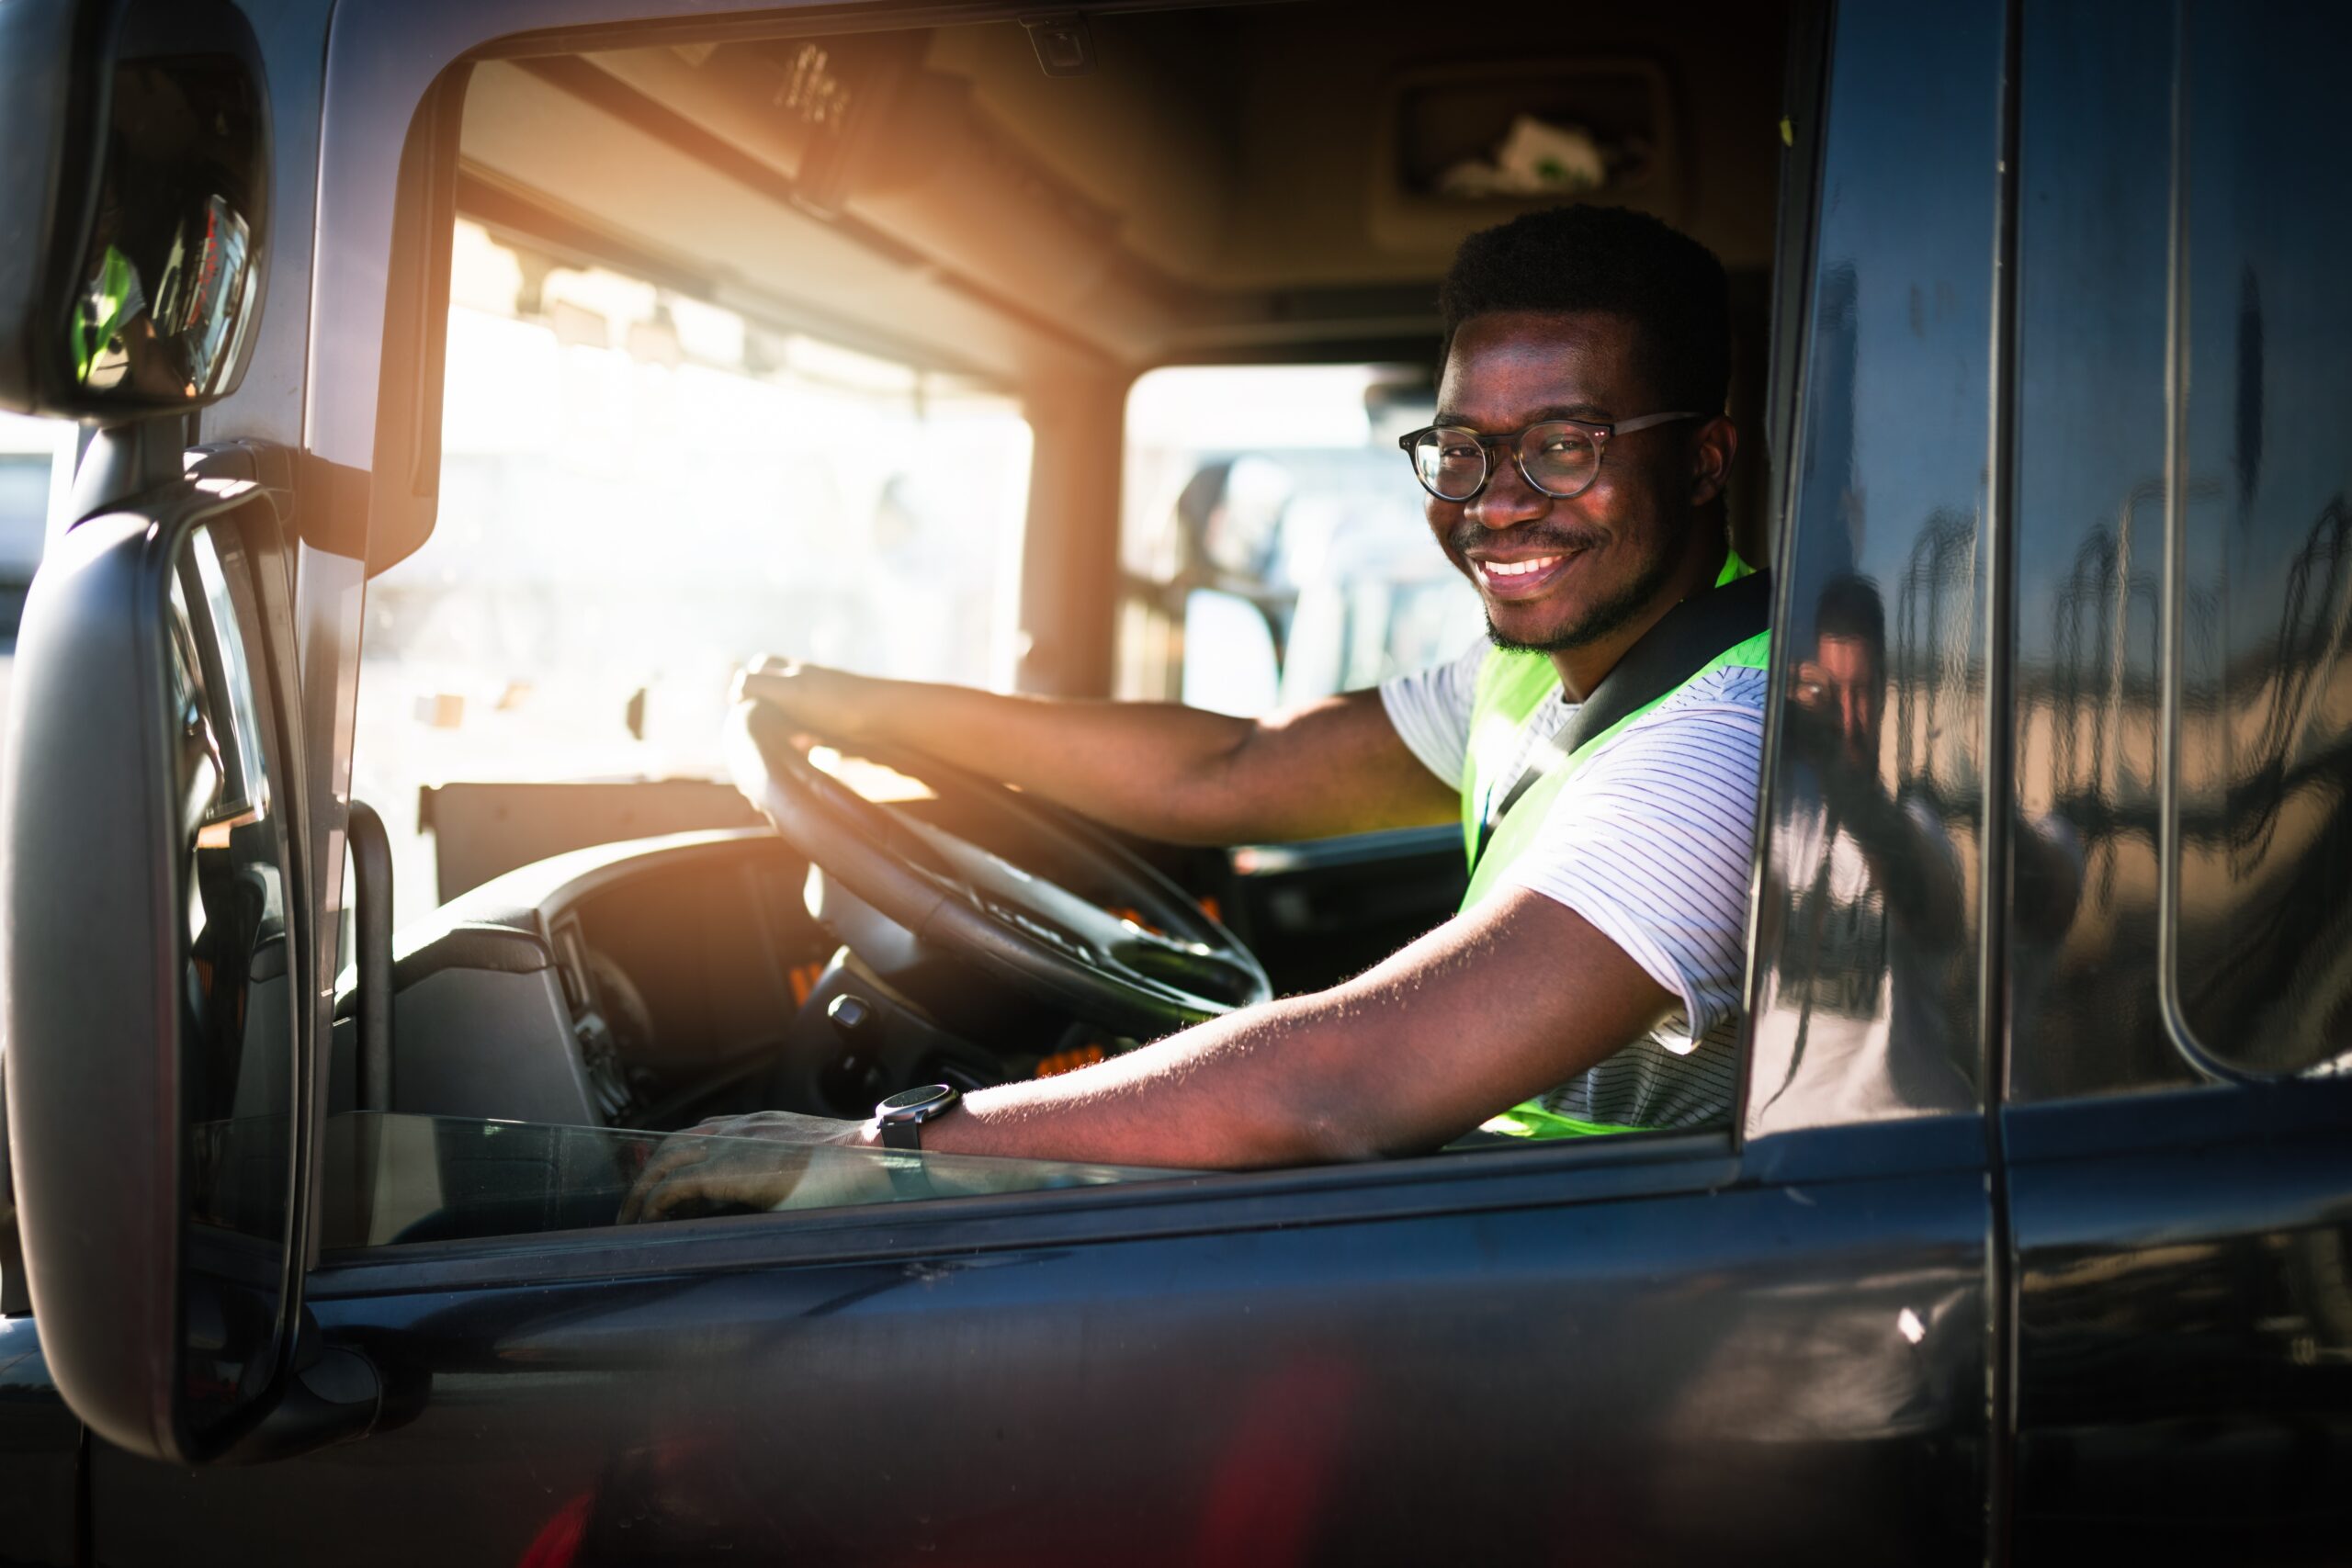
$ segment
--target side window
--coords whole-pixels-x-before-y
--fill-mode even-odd
[[[2185,277],[2174,502],[2180,523],[2170,580],[2177,784],[2163,839],[2173,853],[2163,918],[2174,924],[2175,1028],[2232,1068],[2269,1075],[2352,1065],[2352,913],[2345,881],[2352,858],[2352,299],[2343,288],[2344,258],[2352,253],[2352,165],[2328,148],[2342,126],[2319,106],[2352,43],[2352,18],[2335,7],[2292,8],[2251,28],[2242,12],[2211,3],[2190,6],[2181,47]]]
[[[1476,595],[1430,544],[1416,489],[1396,447],[1396,436],[1428,423],[1434,406],[1425,378],[1395,367],[1168,367],[1139,378],[1128,399],[1122,534],[1123,590],[1118,648],[1120,694],[1251,716],[1363,686],[1456,655],[1484,630]]]
[[[1851,6],[1838,10],[1821,134],[1817,220],[1800,415],[1788,468],[1793,534],[1780,555],[1784,610],[1773,631],[1781,741],[1768,777],[1768,836],[1756,931],[1747,1126],[1753,1134],[1850,1121],[1973,1111],[1983,1095],[1976,899],[1988,833],[1984,769],[1991,360],[1999,135],[1999,10],[1949,6],[1914,12]]]
[[[1376,117],[1356,134],[1242,153],[1265,132],[1194,62],[1245,85],[1267,60],[1179,17],[1138,25],[1127,68],[1166,88],[1177,136],[1147,97],[1043,89],[1027,36],[1001,19],[838,39],[657,40],[560,62],[485,60],[464,81],[435,532],[369,581],[352,747],[352,791],[383,816],[398,858],[391,1095],[330,1119],[330,1245],[345,1248],[590,1227],[638,1220],[1173,1179],[1166,1170],[808,1147],[775,1107],[862,1119],[881,1097],[935,1081],[974,1088],[1081,1069],[1277,987],[1208,906],[1229,884],[1169,882],[1150,844],[1126,873],[1053,873],[1022,851],[1069,849],[1051,812],[996,836],[988,804],[1047,793],[958,788],[906,756],[840,757],[780,705],[747,710],[723,759],[732,669],[763,651],[888,676],[1001,685],[1035,629],[1041,670],[1095,675],[1114,636],[1115,693],[1256,714],[1450,661],[1484,637],[1480,601],[1432,541],[1399,435],[1431,423],[1436,284],[1455,242],[1546,199],[1549,181],[1430,196],[1428,236],[1398,243],[1295,199],[1308,186],[1354,204]],[[1678,220],[1722,254],[1748,305],[1770,292],[1771,82],[1779,25],[1768,13],[1745,41],[1709,35],[1692,51],[1740,92],[1705,96],[1724,129],[1705,182],[1669,178],[1657,145],[1611,141],[1627,193],[1671,214],[1697,189],[1724,193]],[[1453,906],[1461,861],[1453,828],[1254,866],[1300,968]],[[636,795],[612,814],[643,831],[515,856],[483,902],[447,911],[449,945],[431,953],[434,908],[469,882],[412,806],[429,784],[480,804],[473,827],[522,842],[586,794],[718,783],[744,820],[728,767],[783,831],[655,835]],[[1524,117],[1468,92],[1480,109],[1412,133],[1434,172],[1487,157]],[[894,865],[869,888],[827,863],[797,809],[863,824]],[[1976,461],[1952,455],[1913,502],[1973,498]],[[1262,363],[1157,368],[1133,384],[1119,453],[1111,390],[1132,372],[1205,354]],[[1952,628],[1981,622],[1954,608],[1917,640],[1941,671]],[[671,1168],[707,1178],[679,1204],[653,1201]],[[1956,310],[1951,341],[1983,345],[1983,323]],[[952,943],[941,885],[972,921]],[[465,928],[469,908],[534,928]],[[1921,250],[1984,255],[1939,231]],[[1047,436],[1031,496],[1032,414]],[[708,851],[675,880],[657,862]]]
[[[2259,28],[2216,4],[2185,6],[2177,32],[2115,5],[2031,8],[2023,42],[2018,412],[2015,745],[2021,826],[2012,836],[2011,1094],[2028,1100],[2192,1083],[2205,1074],[2302,1072],[2337,1062],[2352,1002],[2352,933],[2342,892],[2352,820],[2352,539],[2347,539],[2352,376],[2341,355],[2352,317],[2335,276],[2352,234],[2352,184],[2314,93],[2352,39],[2342,15],[2317,9],[2270,16]]]

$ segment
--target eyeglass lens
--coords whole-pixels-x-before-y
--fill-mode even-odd
[[[1547,423],[1532,426],[1521,434],[1516,446],[1524,475],[1535,487],[1556,496],[1575,495],[1589,485],[1597,472],[1600,452],[1589,433],[1568,423]],[[1423,485],[1441,499],[1458,502],[1473,498],[1487,480],[1489,462],[1487,446],[1469,432],[1439,427],[1424,434],[1412,448],[1413,462]]]

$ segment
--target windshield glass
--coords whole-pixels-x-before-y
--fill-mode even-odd
[[[719,742],[731,670],[763,651],[887,675],[1006,686],[1032,437],[1016,404],[985,387],[757,321],[613,271],[564,265],[460,222],[454,250],[438,525],[422,549],[369,583],[354,766],[354,794],[378,807],[395,840],[397,919],[426,913],[437,903],[431,841],[418,831],[418,789],[445,781],[720,776]]]

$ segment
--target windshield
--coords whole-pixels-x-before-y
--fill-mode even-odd
[[[413,919],[437,903],[430,840],[418,831],[418,789],[447,781],[720,776],[719,741],[731,670],[764,651],[872,673],[1008,686],[1012,659],[1011,602],[1027,491],[1031,435],[1015,402],[982,386],[745,317],[610,270],[569,266],[460,222],[454,250],[439,522],[425,546],[369,584],[354,763],[354,794],[378,807],[395,841],[397,919]]]

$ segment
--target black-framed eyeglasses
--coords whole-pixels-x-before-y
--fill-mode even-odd
[[[1508,434],[1486,435],[1461,427],[1434,425],[1400,436],[1398,445],[1411,461],[1418,479],[1430,495],[1456,504],[1473,500],[1487,486],[1493,470],[1492,448],[1508,443],[1523,479],[1536,491],[1557,499],[1574,498],[1597,479],[1605,446],[1611,436],[1673,422],[1704,417],[1692,412],[1657,412],[1608,423],[1571,420],[1542,421]]]

